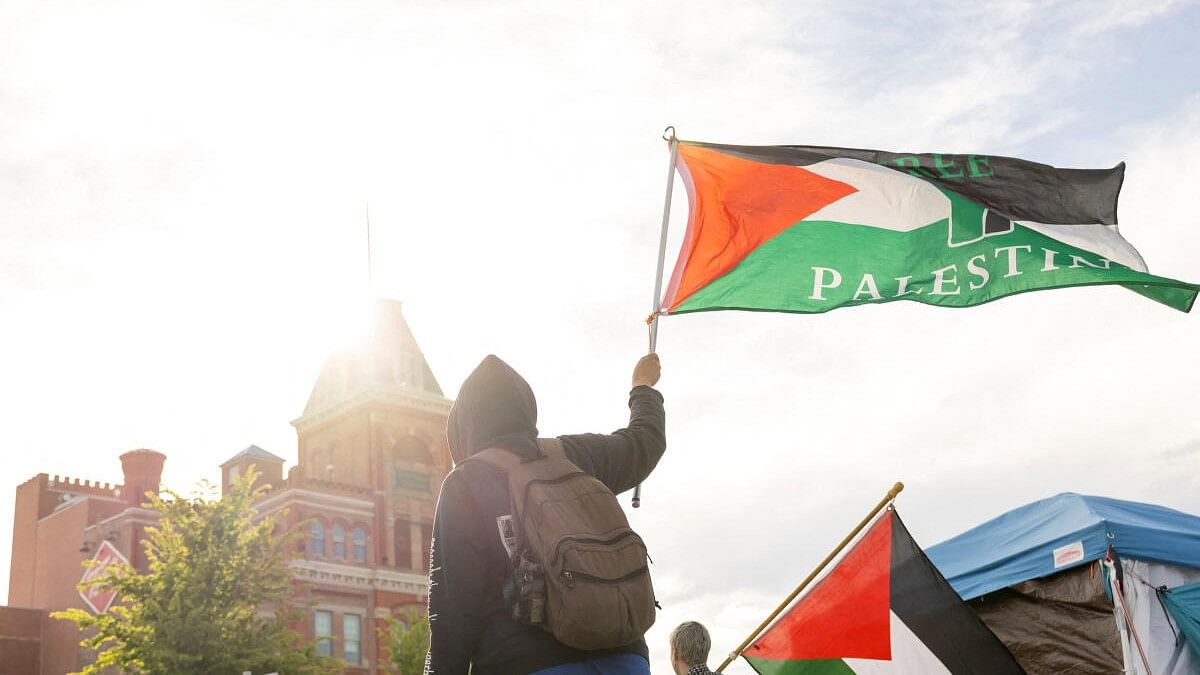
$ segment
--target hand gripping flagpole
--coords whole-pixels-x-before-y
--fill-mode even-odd
[[[670,155],[662,220],[655,286],[652,304],[652,311],[648,319],[649,329],[649,353],[655,353],[656,349],[659,316],[662,308],[662,282],[664,269],[669,220],[675,171],[678,149],[678,141],[674,126],[667,126],[663,133],[663,139],[668,141],[670,148]],[[641,500],[641,483],[635,487],[632,499],[632,508],[639,508]]]
[[[856,527],[818,565],[772,613],[735,649],[715,671],[719,673],[741,654],[749,645],[820,573],[875,517],[882,510],[890,504],[904,488],[903,483],[897,481],[886,495]]]

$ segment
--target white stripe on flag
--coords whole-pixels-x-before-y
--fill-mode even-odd
[[[892,659],[888,661],[848,658],[843,661],[858,675],[950,675],[949,671],[940,661],[894,612],[890,612],[890,634]]]
[[[902,232],[912,231],[948,217],[950,212],[950,200],[929,182],[896,170],[854,159],[838,158],[803,167],[824,177],[849,184],[858,191],[831,204],[806,217],[806,221],[827,221],[863,225]]]
[[[1120,236],[1116,226],[1108,226],[1100,224],[1066,224],[1060,225],[1044,224],[1027,221],[1015,221],[1019,225],[1024,226],[1068,245],[1091,252],[1137,271],[1148,272],[1145,262],[1135,248]],[[1071,264],[1068,258],[1066,265]]]
[[[838,158],[803,167],[824,177],[849,184],[858,191],[831,204],[806,217],[805,221],[829,221],[873,227],[900,232],[909,232],[950,216],[950,200],[931,183],[901,171],[854,159]],[[1016,221],[1016,223],[1068,245],[1103,257],[1135,270],[1147,272],[1146,265],[1137,250],[1120,236],[1117,227],[1098,224],[1045,224],[1029,221]],[[1066,266],[1071,264],[1070,259],[1063,257]]]

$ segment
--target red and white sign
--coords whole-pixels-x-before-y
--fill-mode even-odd
[[[1083,560],[1084,556],[1084,548],[1082,540],[1057,548],[1052,551],[1054,564],[1055,569]]]
[[[85,582],[104,575],[107,568],[119,563],[129,564],[128,560],[109,541],[105,540],[101,544],[96,554],[93,558],[94,565],[85,570],[81,580]],[[112,603],[116,595],[115,591],[109,590],[102,590],[96,587],[86,587],[80,591],[80,595],[86,604],[97,614],[104,613]]]

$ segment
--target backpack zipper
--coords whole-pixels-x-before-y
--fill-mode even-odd
[[[640,536],[631,529],[627,528],[623,531],[607,539],[600,539],[596,537],[578,536],[566,536],[558,540],[555,544],[552,556],[550,562],[550,566],[556,565],[559,560],[562,547],[569,542],[594,544],[603,546],[613,544],[622,539],[631,536],[636,538],[641,542]],[[644,541],[642,544],[644,549]]]
[[[582,471],[574,471],[553,479],[537,479],[531,480],[526,483],[522,499],[520,503],[522,507],[522,512],[524,512],[524,506],[527,504],[530,490],[536,484],[552,484],[564,482],[582,476],[586,476],[590,475]]]
[[[649,573],[648,566],[644,565],[643,566],[631,572],[616,578],[604,578],[580,572],[575,572],[564,570],[561,574],[569,588],[573,588],[575,579],[596,583],[611,584],[622,583]]]

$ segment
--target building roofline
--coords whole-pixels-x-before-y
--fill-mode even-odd
[[[412,390],[399,390],[383,386],[365,387],[353,396],[327,407],[306,413],[291,421],[291,425],[299,431],[310,429],[340,416],[353,409],[371,402],[378,402],[397,405],[407,408],[440,416],[448,414],[453,402],[443,397]]]
[[[277,462],[283,464],[286,460],[256,445],[252,444],[218,466],[223,468],[240,460],[245,457],[249,457],[255,459],[260,459]]]

